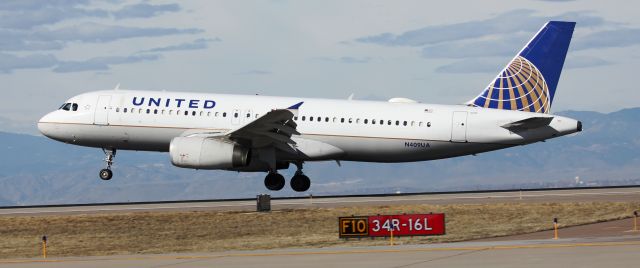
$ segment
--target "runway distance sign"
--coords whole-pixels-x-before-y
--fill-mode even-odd
[[[438,214],[413,214],[391,215],[363,216],[339,217],[339,238],[382,237],[391,236],[392,231],[394,236],[418,236],[441,235],[445,235],[445,216],[442,212]]]
[[[368,217],[364,216],[358,216],[354,217],[339,217],[339,238],[360,237],[367,237],[369,234]]]

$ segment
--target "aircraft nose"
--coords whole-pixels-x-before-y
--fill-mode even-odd
[[[53,126],[51,121],[50,120],[51,116],[50,113],[41,118],[38,122],[37,125],[39,132],[45,136],[50,137],[51,137],[54,126]]]

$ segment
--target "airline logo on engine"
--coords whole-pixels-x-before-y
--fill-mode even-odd
[[[210,109],[215,108],[216,102],[212,100],[200,99],[191,99],[169,98],[138,97],[136,96],[132,98],[132,104],[135,106],[163,107],[167,107],[199,109]]]

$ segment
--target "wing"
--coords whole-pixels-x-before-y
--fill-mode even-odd
[[[235,129],[227,131],[217,131],[193,129],[185,132],[181,136],[196,137],[202,137],[214,139],[229,140],[250,148],[257,149],[257,157],[262,161],[268,164],[272,170],[276,170],[276,156],[275,151],[280,150],[292,154],[298,154],[298,150],[295,146],[296,142],[291,139],[292,135],[301,135],[296,129],[297,125],[292,118],[298,114],[298,109],[304,102],[300,102],[285,109],[275,109],[248,123]]]
[[[301,102],[286,109],[279,109],[273,110],[265,114],[251,122],[234,130],[229,131],[224,135],[229,139],[253,148],[258,148],[272,146],[286,152],[295,153],[296,149],[293,146],[297,143],[291,139],[291,135],[301,135],[296,129],[297,125],[292,118],[297,114],[297,109],[303,104]]]

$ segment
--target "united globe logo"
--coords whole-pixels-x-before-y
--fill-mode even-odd
[[[550,93],[546,82],[542,74],[535,65],[522,56],[517,56],[509,65],[485,90],[473,103],[475,106],[489,108],[512,110],[516,110],[541,113],[548,113],[550,106]]]

